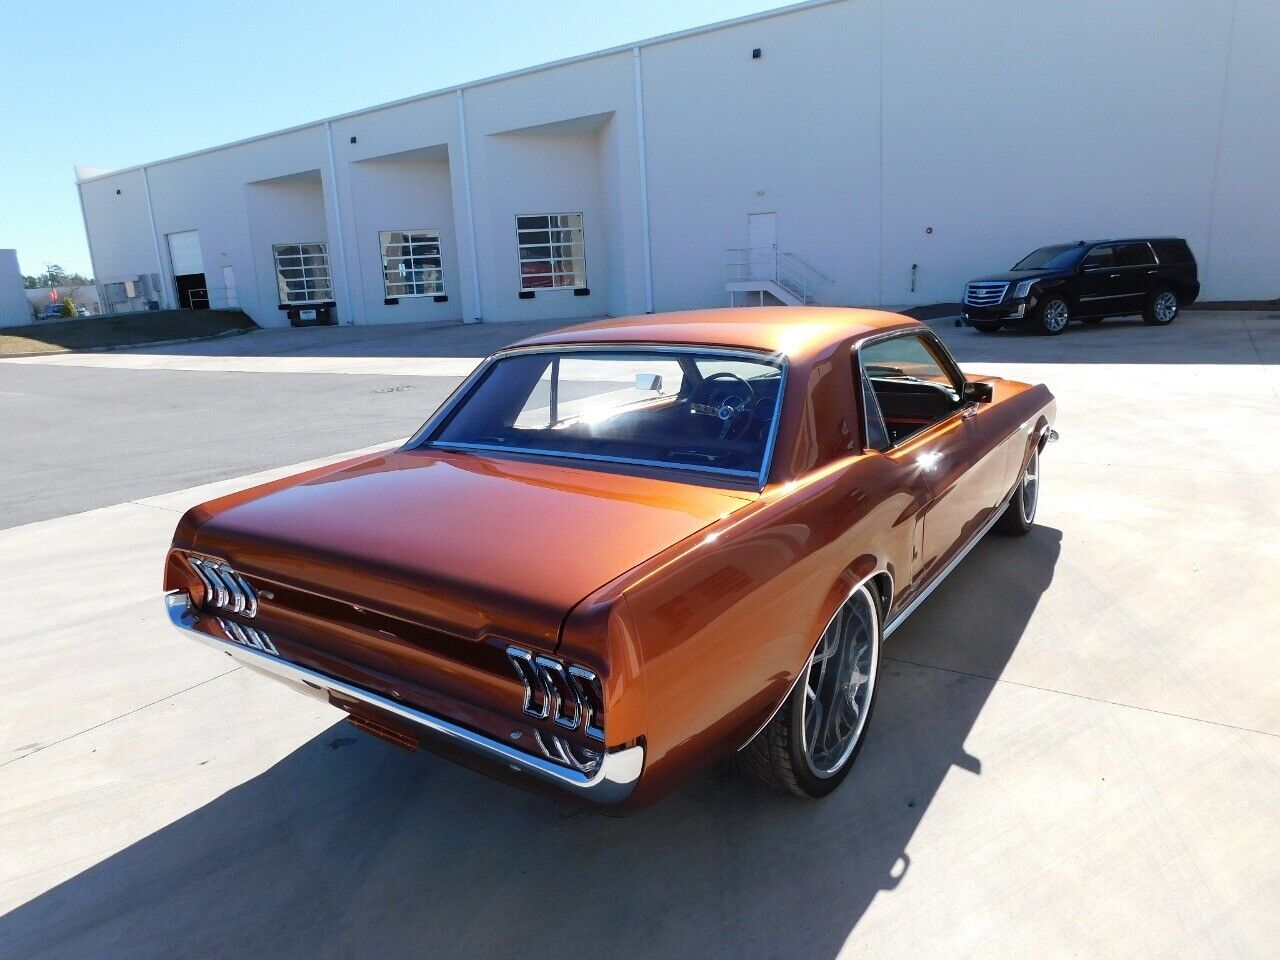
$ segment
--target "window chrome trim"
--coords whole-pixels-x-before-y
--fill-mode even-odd
[[[930,339],[938,347],[943,361],[941,365],[947,373],[959,378],[957,387],[953,379],[953,387],[959,398],[963,397],[963,385],[969,381],[941,339],[930,329],[925,327],[900,329],[868,337],[860,341],[854,346],[853,353],[861,374],[871,380],[870,376],[866,373],[861,353],[863,347],[906,336],[913,336]],[[956,417],[962,415],[970,404],[962,404],[956,411],[942,419],[926,425],[896,442],[889,435],[890,445],[886,450],[875,452],[885,453],[915,442],[927,432],[947,423]]]
[[[613,463],[622,465],[654,467],[679,473],[691,472],[700,474],[731,476],[743,480],[756,479],[757,489],[763,489],[769,482],[789,381],[789,362],[785,354],[747,348],[628,341],[617,343],[550,343],[511,347],[497,352],[483,360],[399,450],[406,451],[432,448],[517,453],[551,459],[569,459]],[[777,404],[764,447],[759,471],[739,471],[695,465],[539,450],[524,450],[500,445],[454,444],[431,440],[432,436],[466,399],[493,365],[507,357],[541,353],[556,354],[581,352],[602,353],[650,353],[739,358],[776,365],[780,372]]]
[[[541,782],[594,802],[609,804],[620,802],[630,795],[642,773],[645,750],[640,744],[603,753],[598,769],[589,774],[516,749],[500,741],[328,675],[256,649],[216,637],[196,628],[200,618],[186,592],[172,592],[165,596],[166,611],[172,625],[195,639],[223,652],[252,669],[294,686],[308,688],[323,700],[335,694],[340,698],[366,704],[518,773],[526,774]]]

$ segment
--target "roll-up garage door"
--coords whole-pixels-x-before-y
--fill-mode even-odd
[[[174,276],[182,276],[194,274],[202,274],[204,270],[198,230],[188,231],[168,234],[168,239],[172,268]]]

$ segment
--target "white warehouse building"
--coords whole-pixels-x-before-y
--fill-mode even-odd
[[[1277,232],[1280,215],[1280,4],[1273,0],[1084,0],[1069,5],[1041,0],[941,4],[924,0],[818,0],[349,113],[287,130],[115,172],[76,169],[94,271],[105,307],[238,305],[263,327],[327,316],[339,323],[568,319],[720,305],[745,300],[896,306],[958,300],[965,280],[1004,268],[1043,243],[1133,235],[1185,236],[1199,260],[1204,300],[1270,299],[1280,296]]]

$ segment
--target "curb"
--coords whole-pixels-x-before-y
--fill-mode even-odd
[[[118,352],[142,348],[177,345],[219,339],[256,332],[264,328],[255,327],[253,328],[225,330],[211,335],[157,341],[151,341],[111,346],[61,350],[52,350],[32,353],[10,354],[0,354],[0,359],[14,359],[70,354]]]

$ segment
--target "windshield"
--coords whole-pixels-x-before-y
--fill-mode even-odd
[[[431,445],[639,464],[754,479],[763,477],[767,449],[775,426],[782,367],[780,358],[707,349],[686,351],[640,348],[605,350],[553,350],[514,354],[495,360],[429,440]]]
[[[1013,270],[1040,269],[1068,269],[1075,266],[1085,248],[1079,244],[1049,246],[1043,247],[1033,252],[1015,265]]]

